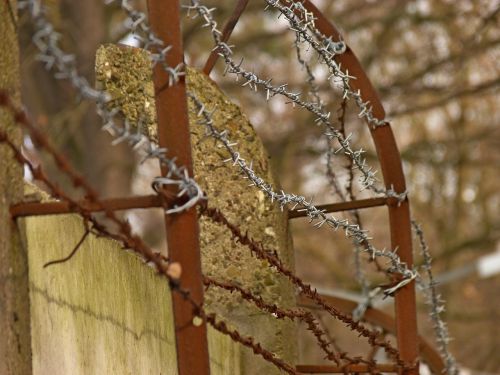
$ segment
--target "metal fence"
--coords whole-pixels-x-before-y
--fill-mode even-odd
[[[268,99],[282,95],[292,104],[313,113],[328,142],[327,160],[341,153],[348,159],[349,180],[347,189],[340,188],[330,161],[326,174],[343,202],[317,206],[303,196],[277,190],[256,173],[251,162],[242,156],[228,131],[219,131],[212,125],[213,109],[186,88],[181,35],[181,4],[177,1],[149,0],[149,19],[127,0],[119,1],[128,18],[124,24],[140,39],[143,48],[149,51],[153,65],[158,127],[158,143],[141,132],[141,126],[122,119],[120,110],[108,107],[109,95],[92,87],[78,72],[74,57],[59,47],[59,36],[47,18],[43,7],[38,0],[19,1],[19,8],[30,15],[35,30],[33,41],[39,51],[39,60],[60,79],[68,80],[83,98],[95,102],[105,130],[115,137],[114,143],[125,142],[146,158],[157,158],[163,173],[152,182],[157,194],[127,198],[101,199],[98,194],[53,146],[50,141],[21,109],[17,108],[6,93],[0,94],[0,105],[12,112],[17,123],[29,134],[35,145],[49,153],[61,172],[69,176],[74,186],[85,191],[85,201],[75,200],[53,183],[39,166],[34,166],[4,132],[0,132],[0,140],[11,148],[17,161],[30,169],[35,179],[43,182],[58,201],[21,203],[11,207],[12,217],[74,212],[82,216],[86,229],[81,241],[62,262],[70,259],[90,232],[117,240],[155,266],[159,273],[167,278],[172,290],[175,326],[176,338],[179,374],[209,374],[209,366],[206,324],[227,335],[287,373],[370,373],[391,372],[417,375],[420,361],[425,361],[434,372],[458,373],[457,366],[447,347],[448,337],[446,326],[441,319],[442,303],[435,289],[431,271],[431,259],[420,225],[413,223],[424,257],[425,281],[413,263],[412,232],[408,195],[400,157],[393,133],[377,94],[356,57],[333,24],[310,1],[266,0],[263,9],[285,19],[296,38],[297,61],[305,70],[310,89],[308,93],[291,92],[286,83],[277,85],[245,68],[244,60],[236,61],[229,41],[231,33],[249,1],[239,0],[221,32],[209,9],[197,0],[191,0],[185,7],[188,16],[201,18],[213,39],[213,49],[203,71],[209,75],[219,57],[225,62],[225,74],[242,80],[242,86],[261,93]],[[252,239],[215,207],[210,207],[193,174],[188,114],[188,100],[198,109],[199,126],[225,150],[228,156],[224,162],[232,163],[250,183],[251,189],[260,189],[268,199],[288,211],[289,219],[307,217],[312,226],[342,230],[352,241],[357,260],[357,276],[366,297],[364,302],[355,306],[345,301],[322,295],[285,265],[277,254]],[[286,310],[233,283],[204,276],[201,270],[198,221],[200,215],[226,227],[236,240],[249,248],[253,256],[266,261],[275,270],[286,277],[299,293],[302,307]],[[242,298],[277,318],[303,322],[315,338],[318,348],[332,364],[313,366],[289,364],[262,346],[252,337],[247,337],[232,329],[216,315],[207,313],[203,305],[203,290],[209,287],[240,294]],[[169,251],[168,259],[155,252],[133,233],[129,224],[116,215],[117,210],[163,206]],[[317,308],[342,322],[374,347],[384,348],[392,363],[381,364],[370,358],[353,357],[339,348],[315,312]],[[381,186],[361,149],[355,149],[345,129],[345,108],[349,100],[359,108],[359,117],[367,123],[376,148],[383,178]],[[303,48],[311,49],[330,74],[330,80],[340,86],[343,100],[336,120],[327,112],[317,91],[315,76],[302,52]],[[391,250],[379,249],[374,246],[369,233],[362,228],[358,210],[378,206],[388,206],[391,238]],[[418,336],[415,295],[416,281],[427,293],[441,358]],[[384,288],[371,288],[363,274],[359,255],[365,251],[391,283]],[[395,321],[371,307],[371,300],[377,293],[395,297]],[[395,332],[397,339],[397,348],[362,321],[367,321]],[[353,185],[356,169],[362,187],[373,192],[374,198],[356,200]],[[91,213],[102,211],[118,230],[112,232]],[[332,212],[350,211],[352,220],[337,219]]]

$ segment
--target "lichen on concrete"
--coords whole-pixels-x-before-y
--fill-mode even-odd
[[[27,256],[25,249],[21,246],[22,240],[18,228],[12,220],[9,211],[10,205],[17,203],[22,200],[23,168],[14,158],[10,149],[4,144],[0,144],[0,374],[4,375],[23,374],[31,374],[31,358],[29,318],[30,310],[28,297]],[[19,50],[18,46],[16,1],[0,1],[0,37],[2,49],[0,53],[0,90],[5,91],[18,106],[20,97],[20,75]],[[22,142],[22,132],[20,127],[15,121],[11,113],[6,109],[0,106],[0,129],[7,134],[10,140],[20,146]]]
[[[154,90],[151,80],[152,74],[151,63],[145,50],[110,44],[100,46],[96,53],[96,74],[97,88],[105,91],[112,96],[107,108],[119,108],[125,119],[129,120],[131,125],[139,123],[142,125],[140,131],[144,134],[148,134],[152,137],[156,137],[156,120]],[[130,69],[131,65],[135,69]]]

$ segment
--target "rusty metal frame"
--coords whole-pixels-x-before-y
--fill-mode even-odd
[[[178,213],[165,215],[168,248],[170,261],[179,262],[182,267],[180,282],[184,289],[189,290],[191,302],[179,293],[173,293],[172,298],[177,354],[178,375],[208,375],[210,371],[206,322],[200,318],[192,300],[200,307],[203,303],[203,289],[199,240],[199,226],[196,207]],[[191,148],[185,77],[181,77],[178,83],[169,86],[169,75],[160,63],[154,69],[153,79],[156,93],[155,97],[159,140],[160,147],[166,148],[169,157],[176,157],[179,164],[185,166],[190,176],[193,176]],[[148,0],[149,19],[153,32],[171,48],[166,58],[167,65],[175,67],[184,63],[184,54],[180,18],[180,0]],[[177,194],[176,188],[166,189],[167,196]],[[168,171],[162,167],[162,174],[166,175]]]
[[[138,196],[119,198],[102,199],[103,206],[94,203],[88,200],[84,200],[77,202],[84,208],[91,212],[99,212],[108,209],[114,211],[132,209],[142,209],[158,207],[164,207],[165,203],[165,198],[158,195],[146,195],[142,196]],[[23,202],[10,206],[10,214],[13,219],[20,217],[32,216],[33,215],[38,216],[60,214],[66,214],[74,212],[74,208],[69,203],[64,201],[42,202],[35,201],[33,202]],[[168,204],[175,204],[174,201],[166,202]]]
[[[165,219],[170,258],[182,265],[181,285],[190,291],[191,302],[176,293],[172,294],[179,374],[209,374],[209,363],[206,324],[193,324],[197,315],[196,306],[203,303],[203,292],[199,244],[199,232],[196,208],[173,215],[165,215]],[[410,369],[403,370],[392,365],[381,365],[380,371],[397,372],[407,375],[418,374],[418,345],[423,357],[433,370],[444,368],[442,360],[433,348],[417,335],[415,286],[413,281],[395,294],[395,320],[376,310],[368,309],[365,318],[396,334],[401,357]],[[154,74],[159,141],[160,147],[168,147],[170,156],[176,156],[181,164],[186,166],[193,176],[185,84],[183,79],[175,85],[168,87],[168,76],[161,66],[156,66]],[[336,203],[322,206],[328,213],[387,205],[388,209],[392,247],[398,250],[399,257],[411,268],[413,263],[409,204],[408,200],[400,202],[392,198],[373,198],[364,200]],[[171,67],[183,62],[179,1],[148,0],[148,11],[153,30],[160,38],[173,47],[167,57],[167,62]],[[391,126],[387,125],[370,130],[376,149],[386,187],[399,192],[406,191],[406,186],[400,156]],[[350,81],[352,88],[360,91],[363,101],[369,101],[373,108],[373,115],[379,119],[384,119],[385,111],[375,90],[352,50],[347,46],[346,53],[336,56],[336,60],[358,79]],[[72,207],[65,202],[24,202],[11,207],[11,216],[16,217],[34,215],[72,213]],[[115,198],[104,201],[106,207],[115,210],[160,207],[168,207],[176,201],[152,195],[125,198]],[[316,25],[320,32],[335,40],[340,40],[340,34],[335,27],[310,0],[302,0],[305,7],[317,18]],[[233,13],[224,27],[222,41],[227,42],[249,0],[238,0]],[[335,366],[302,366],[296,367],[300,371],[312,370],[316,373],[345,372],[346,368],[334,368]],[[349,313],[355,307],[352,301],[348,302],[325,296],[335,306]],[[203,71],[209,76],[218,58],[216,49],[210,54]],[[103,209],[85,201],[81,203],[92,211],[99,211]],[[299,211],[290,211],[289,219],[305,216]],[[367,372],[368,368],[356,367],[348,371]]]
[[[153,208],[158,207],[163,207],[165,203],[169,205],[174,205],[181,202],[176,199],[168,199],[167,197],[155,195],[138,196],[103,199],[102,201],[105,208],[115,211],[120,210]],[[35,215],[39,216],[41,215],[64,214],[74,212],[69,203],[65,202],[44,202],[34,201],[32,202],[21,202],[11,206],[10,211],[12,218],[22,217]],[[393,198],[378,197],[380,198],[373,198],[320,205],[317,207],[327,213],[361,209],[382,206],[389,204]],[[87,200],[83,200],[78,202],[91,212],[97,212],[102,211],[105,209]],[[306,217],[306,212],[299,210],[292,210],[288,212],[288,219]]]
[[[410,369],[403,370],[402,375],[418,375],[418,336],[416,306],[415,282],[413,281],[395,293],[396,333],[401,358]],[[400,154],[391,127],[387,122],[387,126],[373,128],[368,124],[380,164],[385,186],[401,193],[407,190]],[[402,202],[392,201],[387,200],[392,248],[397,249],[401,260],[411,269],[413,264],[410,211],[408,198]],[[376,91],[357,58],[348,45],[345,53],[335,56],[336,61],[342,65],[352,75],[357,78],[350,82],[352,90],[359,90],[363,101],[369,101],[373,108],[373,116],[380,120],[385,119],[385,111]],[[310,0],[302,0],[304,7],[316,17],[316,26],[321,33],[335,41],[341,41],[341,34],[337,29]],[[234,28],[235,19],[242,14],[238,12],[245,0],[240,0],[230,21]],[[207,60],[204,71],[209,75],[211,70],[206,68],[215,66],[215,60],[209,65]],[[222,41],[227,42],[230,36],[230,32],[222,34]],[[217,55],[212,54],[209,59],[216,60]],[[226,25],[225,30],[233,30]]]
[[[395,295],[396,335],[401,358],[411,369],[403,371],[403,375],[411,375],[418,374],[418,336],[416,306],[415,282],[413,281],[397,291]],[[400,154],[389,122],[387,126],[373,128],[368,124],[376,149],[381,168],[385,186],[401,193],[407,190]],[[392,249],[397,249],[401,261],[405,262],[410,269],[413,267],[412,240],[409,201],[404,201],[388,205],[391,240]],[[373,108],[374,117],[381,120],[385,118],[385,111],[376,91],[370,81],[356,56],[348,46],[346,52],[335,57],[338,62],[357,79],[351,81],[352,90],[360,90],[362,101],[369,101]],[[320,32],[336,41],[341,40],[341,35],[335,27],[310,0],[304,0],[304,5],[307,10],[313,13],[316,18],[316,26]]]

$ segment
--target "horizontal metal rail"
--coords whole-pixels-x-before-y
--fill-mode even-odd
[[[388,205],[388,198],[384,197],[380,197],[378,198],[374,198],[359,200],[335,203],[316,206],[320,209],[327,213],[345,211],[359,209],[381,206]],[[307,216],[307,211],[303,210],[291,210],[288,214],[288,218],[291,219]]]
[[[31,216],[63,214],[74,213],[74,209],[68,202],[56,201],[51,202],[21,202],[10,207],[10,213],[13,218]],[[106,199],[102,200],[105,208],[114,211],[118,210],[137,209],[142,209],[156,207],[163,207],[163,198],[157,195],[146,195],[144,196],[137,196]],[[103,211],[104,209],[100,206],[87,200],[83,200],[79,202],[86,210],[93,212]]]
[[[10,211],[11,217],[15,218],[19,217],[62,214],[66,214],[74,212],[74,211],[68,202],[52,201],[54,202],[37,202],[21,202],[11,206]],[[137,196],[116,198],[104,199],[102,201],[107,209],[115,211],[133,209],[159,208],[163,206],[162,200],[165,199],[157,195],[145,195],[143,196]],[[390,198],[381,197],[361,200],[320,205],[317,207],[328,213],[367,208],[388,205]],[[91,212],[96,212],[103,211],[103,208],[87,200],[82,200],[79,203]],[[288,218],[293,219],[307,216],[305,211],[294,210],[289,212]],[[175,199],[166,203],[172,204],[177,203]]]

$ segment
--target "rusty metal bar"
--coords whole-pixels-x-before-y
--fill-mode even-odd
[[[317,208],[323,210],[328,213],[335,212],[367,208],[388,205],[388,198],[382,197],[377,198],[372,198],[360,200],[351,201],[335,203],[322,205],[317,206]],[[307,216],[307,212],[298,210],[292,210],[288,212],[288,218],[291,219]]]
[[[375,366],[369,366],[365,364],[350,364],[343,366],[321,365],[297,365],[296,369],[299,373],[308,374],[320,374],[343,373],[341,374],[350,373],[371,373],[375,372],[394,373],[401,373],[401,369],[399,366],[391,364],[378,364]]]
[[[147,195],[143,196],[138,196],[119,198],[102,199],[103,207],[85,199],[77,203],[90,212],[98,212],[107,209],[114,211],[132,209],[141,209],[157,207],[163,207],[165,203],[161,197],[157,195]],[[10,211],[11,217],[15,218],[19,217],[64,214],[72,213],[74,210],[68,202],[58,201],[52,202],[22,202],[11,206]]]
[[[168,157],[177,157],[178,164],[185,166],[192,177],[193,173],[185,77],[175,84],[169,86],[169,75],[159,63],[154,68],[154,82],[156,94],[156,106],[158,126],[159,145],[168,149]],[[183,288],[189,290],[191,300],[201,307],[203,300],[203,290],[199,242],[199,228],[196,207],[176,214],[165,215],[168,248],[170,260],[181,263],[182,271],[180,282]],[[172,295],[176,342],[178,371],[179,375],[210,375],[206,321],[196,322],[197,312],[194,305],[177,292]],[[184,62],[180,18],[180,2],[176,0],[148,0],[148,10],[151,26],[156,35],[172,48],[167,54],[166,61],[169,66],[175,67]],[[175,186],[166,193],[175,194]],[[162,174],[166,175],[167,171],[162,167]],[[166,86],[164,90],[159,89]]]
[[[413,281],[396,292],[395,298],[396,320],[396,330],[399,350],[402,359],[410,366],[415,366],[411,369],[403,371],[403,375],[411,375],[418,374],[418,338],[416,312],[415,285]],[[373,129],[370,125],[370,131],[375,144],[386,188],[393,187],[397,193],[407,190],[399,152],[390,124]],[[411,270],[413,263],[409,201],[405,200],[399,204],[388,204],[392,248],[398,249],[398,254]],[[334,58],[357,79],[349,81],[353,90],[360,90],[363,101],[369,101],[373,108],[373,116],[379,119],[385,119],[385,111],[375,90],[354,53],[348,46],[346,52]],[[340,34],[335,27],[310,0],[304,0],[303,5],[317,18],[316,25],[320,32],[336,41],[340,40]]]
[[[222,32],[221,39],[224,43],[228,41],[241,15],[244,11],[249,1],[250,0],[239,0],[236,5],[230,17],[224,27]],[[218,50],[214,49],[210,54],[205,64],[203,71],[206,75],[210,75],[210,74],[216,63],[218,58]]]

